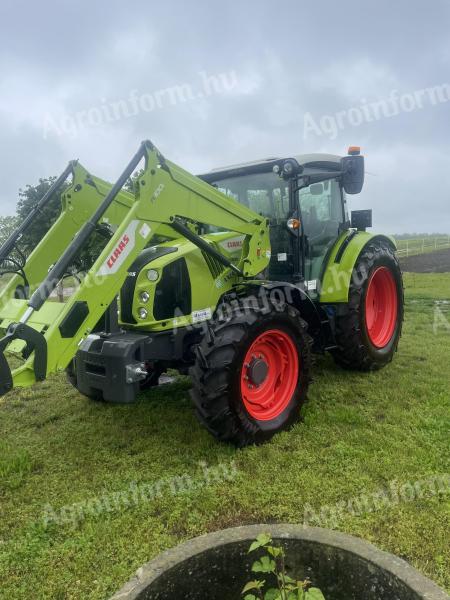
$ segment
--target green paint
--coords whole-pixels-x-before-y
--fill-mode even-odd
[[[327,265],[324,272],[321,283],[320,303],[343,303],[348,302],[348,297],[350,282],[353,270],[360,254],[365,246],[372,240],[381,238],[386,239],[395,247],[395,241],[391,237],[377,235],[366,232],[358,232],[350,241],[343,253],[341,259],[337,264],[335,261],[336,257],[342,245],[351,233],[351,231],[346,231],[337,240],[329,256]]]

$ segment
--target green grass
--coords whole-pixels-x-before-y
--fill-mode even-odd
[[[368,374],[347,373],[335,367],[330,357],[319,357],[302,422],[265,445],[238,451],[216,442],[196,423],[188,397],[189,380],[182,379],[141,398],[135,406],[114,406],[90,402],[68,386],[62,375],[0,399],[0,564],[1,598],[104,599],[120,587],[139,566],[164,550],[188,538],[223,527],[257,522],[303,522],[306,504],[315,509],[379,490],[395,480],[399,485],[450,472],[448,457],[450,371],[447,363],[450,353],[450,331],[441,325],[434,335],[435,299],[450,299],[450,275],[405,275],[407,300],[405,326],[399,352],[393,363],[380,372]],[[337,529],[365,538],[386,550],[399,555],[444,587],[450,588],[448,553],[449,496],[436,494],[357,516],[345,513],[335,524]],[[236,460],[237,478],[176,495],[169,493],[123,510],[92,516],[74,524],[42,524],[46,505],[56,510],[106,493],[124,491],[133,483],[151,483],[168,477],[186,474],[199,477],[201,460],[212,466]]]

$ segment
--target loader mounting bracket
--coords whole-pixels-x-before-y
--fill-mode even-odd
[[[13,381],[10,367],[5,357],[4,352],[11,341],[18,339],[25,341],[26,345],[23,351],[24,358],[29,357],[33,351],[35,352],[34,361],[35,380],[40,381],[45,380],[47,368],[47,343],[45,338],[42,334],[31,327],[23,323],[12,323],[8,328],[5,335],[0,341],[0,396],[6,394],[13,386]]]

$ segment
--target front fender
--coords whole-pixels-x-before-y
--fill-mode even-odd
[[[348,299],[350,283],[353,270],[361,253],[368,243],[377,240],[382,240],[386,241],[396,250],[396,245],[395,240],[389,236],[372,234],[367,232],[357,231],[359,232],[348,231],[339,237],[327,259],[321,281],[319,301],[322,303],[347,303]]]
[[[285,302],[293,306],[299,310],[301,316],[308,324],[308,333],[316,340],[317,336],[321,335],[323,318],[322,311],[304,290],[292,283],[260,280],[250,280],[241,283],[236,289],[238,295],[245,297],[253,296],[258,298],[265,294],[269,298],[273,297],[275,302]]]

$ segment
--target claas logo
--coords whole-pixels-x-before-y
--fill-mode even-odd
[[[227,242],[227,247],[230,248],[237,248],[242,247],[243,243],[243,241],[241,240],[233,240]]]
[[[128,235],[125,234],[120,242],[110,257],[107,262],[108,268],[110,268],[111,269],[128,244],[130,240],[128,236]]]

